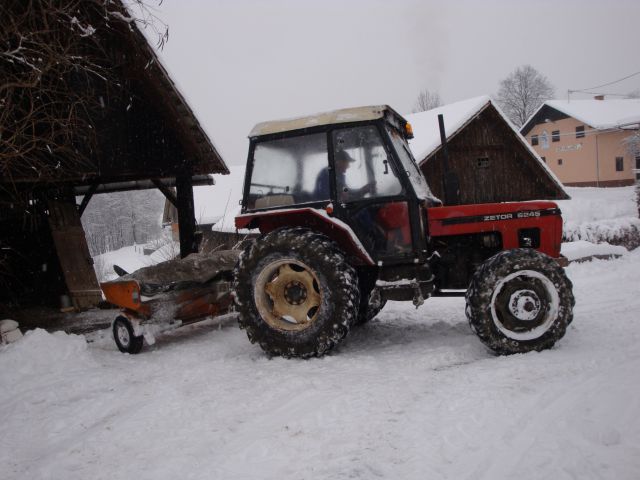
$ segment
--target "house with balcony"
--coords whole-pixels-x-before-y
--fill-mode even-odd
[[[523,126],[520,131],[532,147],[546,163],[564,185],[609,187],[630,185],[640,178],[640,99],[628,99],[606,100],[602,95],[591,100],[551,100],[544,103],[540,107]]]

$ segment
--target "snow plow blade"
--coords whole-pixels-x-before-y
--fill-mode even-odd
[[[149,314],[149,310],[148,306],[141,304],[140,285],[136,280],[116,280],[116,281],[101,283],[100,285],[107,301],[122,308],[133,311],[145,316]]]
[[[232,304],[231,285],[233,276],[232,272],[241,251],[227,250],[208,254],[192,254],[184,259],[167,261],[153,266],[143,268],[113,281],[101,283],[101,287],[107,300],[122,309],[122,314],[117,317],[114,322],[128,322],[133,339],[131,345],[137,345],[134,339],[143,336],[150,345],[153,341],[153,335],[163,331],[228,313]],[[120,349],[132,353],[138,353],[119,346],[118,338],[114,337]],[[123,327],[119,326],[121,332]]]

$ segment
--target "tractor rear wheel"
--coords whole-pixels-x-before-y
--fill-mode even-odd
[[[344,256],[335,243],[326,237],[307,229],[297,228],[276,230],[255,241],[242,254],[234,272],[234,282],[236,301],[238,306],[240,327],[245,329],[251,342],[259,344],[268,355],[288,357],[303,357],[320,356],[336,346],[346,335],[357,319],[359,302],[358,278],[354,268],[347,263]]]
[[[498,354],[511,354],[528,352],[534,350],[539,351],[550,348],[564,335],[573,315],[574,300],[571,281],[567,277],[563,269],[551,257],[531,249],[515,249],[503,251],[490,258],[476,270],[466,294],[466,315],[471,327],[483,343]]]

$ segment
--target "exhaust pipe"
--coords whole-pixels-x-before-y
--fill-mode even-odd
[[[449,161],[448,149],[444,125],[443,114],[438,114],[438,120],[443,157],[444,175],[443,179],[444,201],[444,205],[455,205],[459,204],[459,179],[456,173],[450,170]]]

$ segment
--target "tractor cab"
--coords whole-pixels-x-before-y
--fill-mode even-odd
[[[409,150],[407,139],[412,138],[411,126],[388,105],[348,109],[297,119],[260,123],[250,133],[250,148],[241,215],[237,219],[239,227],[259,228],[263,234],[280,226],[313,226],[324,223],[318,230],[337,229],[351,245],[345,249],[354,253],[355,260],[367,263],[404,264],[417,258],[420,264],[426,254],[426,221],[424,207],[441,203],[431,193]]]

